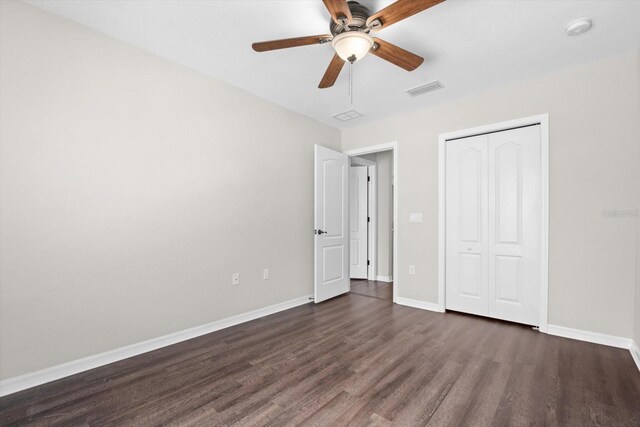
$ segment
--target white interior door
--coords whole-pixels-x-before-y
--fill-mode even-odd
[[[314,183],[314,221],[315,225],[314,244],[314,299],[316,303],[350,291],[349,266],[349,232],[348,201],[349,179],[349,164],[348,155],[315,144]]]
[[[489,182],[488,202],[490,207],[488,248],[489,266],[489,312],[492,317],[538,326],[540,315],[540,286],[541,264],[540,260],[541,240],[541,159],[540,130],[539,125],[491,134],[488,139],[488,160]]]
[[[541,271],[541,150],[539,125],[446,142],[446,278],[446,308],[538,326],[540,317]]]
[[[350,238],[350,278],[366,279],[368,271],[368,224],[367,199],[368,193],[367,170],[367,166],[351,166],[349,174],[349,198]]]
[[[487,135],[451,141],[446,144],[446,303],[446,308],[481,315],[488,315],[487,218],[488,214],[487,195]]]

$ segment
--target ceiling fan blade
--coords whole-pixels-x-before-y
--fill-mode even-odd
[[[333,86],[339,75],[343,67],[345,62],[335,53],[320,83],[318,87],[322,89],[327,88]]]
[[[330,13],[335,23],[340,24],[342,23],[340,18],[346,19],[347,23],[352,23],[352,15],[346,0],[323,0],[323,2]]]
[[[312,36],[309,36],[275,40],[270,41],[258,42],[252,44],[253,51],[261,52],[274,50],[308,45],[319,44],[325,40],[329,40],[333,37],[330,35],[316,35]]]
[[[412,71],[419,67],[425,59],[421,57],[381,39],[375,37],[374,42],[374,47],[370,52],[374,55],[402,68],[408,71]]]
[[[367,20],[367,25],[369,25],[376,20],[380,20],[381,24],[376,30],[387,27],[397,22],[423,11],[446,0],[399,0],[370,16]]]

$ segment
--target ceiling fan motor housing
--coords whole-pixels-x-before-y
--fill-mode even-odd
[[[332,20],[330,22],[330,31],[333,36],[335,36],[346,31],[351,31],[356,30],[363,31],[367,29],[366,22],[368,18],[371,14],[369,9],[355,1],[349,1],[348,4],[353,19],[352,20],[351,24],[343,23],[345,24],[338,24]]]

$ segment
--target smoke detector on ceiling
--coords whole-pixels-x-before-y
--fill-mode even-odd
[[[414,97],[420,95],[443,88],[444,88],[443,84],[438,80],[435,80],[430,82],[413,88],[406,91],[409,95]]]
[[[592,20],[586,17],[575,20],[568,24],[566,28],[565,27],[566,34],[570,36],[574,36],[582,34],[589,30],[592,26]]]

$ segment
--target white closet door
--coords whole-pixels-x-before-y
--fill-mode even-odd
[[[540,320],[541,270],[541,150],[539,125],[446,142],[446,308],[481,315],[538,326]]]
[[[487,194],[487,136],[478,136],[447,142],[446,148],[446,308],[481,315],[488,315],[487,224],[488,207]]]
[[[540,283],[541,175],[540,126],[533,126],[491,134],[488,139],[489,203],[489,270],[489,312],[492,317],[538,326],[540,315]]]

